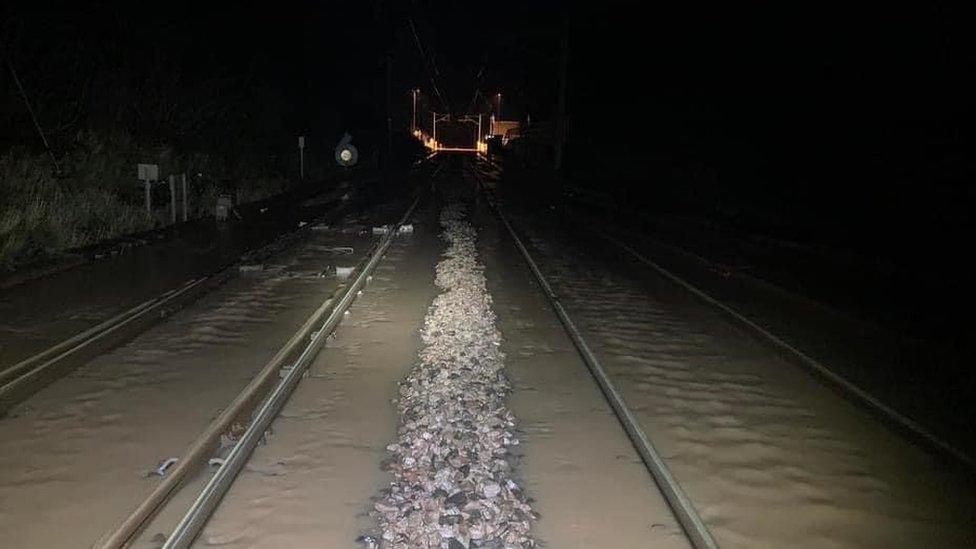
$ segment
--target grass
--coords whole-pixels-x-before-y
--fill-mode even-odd
[[[67,177],[57,177],[48,157],[13,148],[0,155],[0,272],[9,272],[28,265],[54,259],[73,249],[151,229],[168,221],[168,200],[156,199],[154,217],[147,217],[144,208],[142,190],[135,180],[135,163],[148,161],[160,164],[160,176],[183,171],[205,174],[194,179],[191,185],[191,217],[211,215],[214,202],[219,191],[215,174],[226,171],[211,165],[208,155],[176,155],[168,148],[139,149],[125,135],[101,136],[89,133],[78,136],[71,150],[62,160],[70,171]],[[280,192],[287,187],[287,180],[279,175],[235,162],[233,173],[224,176],[237,182],[235,194],[238,202],[243,203],[261,199]]]
[[[151,222],[140,207],[126,202],[118,194],[106,189],[93,186],[70,186],[71,181],[57,179],[45,159],[9,152],[0,157],[0,236],[0,269],[10,271],[23,265],[55,257],[67,250],[151,228]]]

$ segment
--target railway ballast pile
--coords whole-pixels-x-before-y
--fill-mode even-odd
[[[444,290],[434,301],[426,317],[422,337],[424,344],[417,363],[400,386],[398,406],[401,421],[397,442],[387,447],[393,455],[386,465],[394,477],[391,486],[375,504],[373,514],[382,528],[382,547],[485,547],[502,548],[531,547],[536,544],[529,534],[533,513],[513,475],[510,448],[519,443],[514,433],[515,419],[504,403],[510,387],[503,371],[503,355],[482,267],[477,260],[476,231],[465,219],[465,207],[455,204],[444,209],[441,215],[442,235],[450,245],[436,268],[436,285]]]

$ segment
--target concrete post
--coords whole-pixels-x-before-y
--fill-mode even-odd
[[[176,190],[176,182],[175,184],[176,176],[172,174],[168,178],[171,203],[171,224],[176,224],[177,220]]]
[[[182,194],[183,216],[183,220],[185,223],[188,219],[188,193],[186,172],[181,175],[182,183]]]

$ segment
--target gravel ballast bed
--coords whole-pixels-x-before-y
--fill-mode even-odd
[[[400,419],[397,441],[387,447],[392,455],[384,464],[394,479],[374,505],[373,515],[382,531],[379,539],[363,537],[367,545],[393,548],[422,547],[466,548],[473,547],[517,548],[536,546],[529,532],[535,516],[514,476],[511,448],[519,443],[515,433],[515,418],[504,402],[511,389],[504,372],[504,356],[499,347],[501,340],[476,247],[476,231],[466,219],[465,206],[455,203],[442,210],[440,221],[448,247],[437,266],[435,284],[444,291],[434,299],[426,317],[422,335],[424,345],[418,361],[401,384],[397,402]]]

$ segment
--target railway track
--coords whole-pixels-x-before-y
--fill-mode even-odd
[[[229,268],[211,275],[192,279],[176,288],[141,303],[59,343],[0,371],[0,415],[4,414],[15,405],[85,361],[132,338],[160,320],[165,318],[226,280],[233,274]]]
[[[660,453],[624,400],[616,386],[606,372],[600,361],[569,314],[519,235],[508,219],[497,199],[478,179],[480,187],[488,202],[514,243],[556,315],[612,410],[673,513],[689,543],[697,549],[710,549],[719,547],[717,543],[695,507],[668,467]]]
[[[239,261],[227,264],[208,274],[196,277],[111,317],[87,329],[0,370],[0,416],[50,383],[64,376],[83,363],[128,341],[226,282],[237,274],[240,261],[261,261],[307,232],[312,223],[286,234],[268,244],[245,253]],[[345,203],[325,217],[346,207]]]
[[[945,455],[969,468],[976,469],[976,459],[940,437],[913,419],[899,412],[878,398],[826,365],[770,331],[757,322],[724,303],[657,263],[628,243],[601,229],[596,232],[607,242],[710,306],[718,310],[771,347],[801,366],[854,401],[878,415],[884,420],[940,454]]]
[[[976,470],[976,457],[907,414],[903,413],[867,388],[852,380],[825,361],[817,358],[814,353],[803,351],[802,345],[791,342],[789,337],[778,333],[758,319],[736,308],[651,258],[650,254],[641,251],[640,246],[619,237],[627,231],[611,224],[608,229],[599,226],[606,222],[583,216],[588,218],[588,229],[623,255],[631,258],[723,315],[732,322],[745,330],[789,361],[803,368],[813,376],[845,397],[874,414],[891,427],[938,455],[969,470]],[[681,254],[693,258],[702,263],[710,263],[707,259],[678,246],[667,244]],[[587,199],[601,201],[601,197],[587,195]],[[599,205],[604,209],[613,207],[605,202]]]
[[[238,436],[230,452],[185,512],[163,546],[167,548],[181,548],[190,546],[246,463],[250,455],[301,380],[309,365],[342,320],[343,316],[371,277],[374,268],[380,262],[421,199],[418,194],[397,222],[390,225],[365,259],[354,270],[355,276],[347,283],[343,284],[313,312],[301,327],[233,400],[194,441],[148,496],[136,506],[120,524],[101,538],[95,546],[102,548],[122,548],[136,539],[142,528],[148,524],[192,476],[199,473],[216,453],[222,437],[231,432],[236,424],[247,424],[246,430]]]
[[[796,428],[804,425],[811,413],[824,414],[800,407],[792,411],[789,402],[749,389],[745,397],[718,395],[709,385],[721,386],[730,379],[726,373],[683,378],[687,369],[673,377],[664,369],[654,368],[655,376],[643,379],[640,368],[653,363],[657,355],[665,366],[675,360],[671,340],[662,339],[663,356],[652,345],[646,349],[652,354],[641,356],[637,348],[625,347],[623,363],[609,346],[628,345],[621,338],[641,338],[635,330],[642,320],[628,316],[630,310],[637,312],[641,305],[635,304],[625,310],[616,308],[608,302],[597,307],[591,306],[605,287],[597,288],[582,280],[576,283],[570,281],[576,271],[561,265],[577,261],[566,255],[567,249],[558,245],[550,250],[546,240],[563,229],[559,224],[552,228],[556,233],[537,233],[524,227],[524,234],[512,224],[477,170],[472,170],[500,222],[505,228],[573,343],[666,501],[689,542],[693,547],[717,547],[717,540],[735,545],[745,543],[729,534],[729,521],[757,520],[735,509],[736,505],[729,503],[738,489],[753,489],[749,483],[722,479],[723,489],[701,489],[701,477],[687,477],[689,467],[699,469],[699,464],[689,464],[685,455],[675,461],[671,456],[692,451],[693,446],[682,449],[676,443],[689,438],[686,434],[693,424],[701,424],[703,429],[689,440],[701,447],[709,446],[712,452],[721,453],[724,443],[716,444],[708,440],[707,433],[714,429],[727,429],[729,425],[739,426],[752,412],[747,409],[740,415],[711,418],[691,412],[701,401],[703,414],[710,414],[713,408],[745,398],[741,403],[764,414],[781,407],[784,418],[781,425],[792,438]],[[878,424],[885,438],[896,440],[902,454],[921,456],[928,452],[935,464],[942,463],[943,456],[964,465],[967,472],[974,464],[971,458],[909,418],[901,414],[752,320],[658,264],[635,248],[606,231],[588,225],[587,229],[594,237],[586,241],[604,249],[603,255],[631,258],[618,264],[616,258],[613,264],[619,267],[635,260],[661,280],[659,291],[690,296],[676,299],[691,302],[697,301],[717,312],[714,316],[738,328],[739,336],[752,337],[787,363],[798,367],[791,376],[795,387],[822,385],[818,393],[833,392],[881,420]],[[846,456],[831,457],[826,445],[823,455],[809,460],[788,450],[776,449],[776,459],[756,463],[755,467],[781,467],[785,470],[802,471],[806,484],[818,478],[820,468],[828,463],[841,469],[865,467],[867,472],[885,459],[883,450],[870,448],[878,453],[874,455],[859,449]],[[726,456],[715,455],[708,460],[718,466],[710,474],[733,477],[756,474],[757,469],[747,465],[733,454]],[[675,412],[665,412],[677,419],[678,436],[666,429],[661,431],[661,423],[650,410],[669,408],[664,402],[674,400]],[[958,494],[950,497],[953,502],[933,512],[941,521],[942,513],[954,513],[966,507],[967,496]],[[620,325],[629,335],[617,335],[611,327],[617,324],[599,319],[614,310],[621,320]],[[672,319],[655,313],[645,317],[666,322],[664,326],[646,325],[651,332],[670,329]],[[895,483],[905,478],[906,471],[892,469],[878,477]],[[927,497],[939,497],[938,487],[943,470],[932,469],[933,488]],[[710,360],[714,350],[703,349],[690,356],[691,360]],[[806,444],[801,436],[795,442],[766,441],[774,448]],[[885,519],[891,527],[900,526],[895,504]],[[731,441],[750,445],[757,440],[755,434],[745,434]],[[835,493],[850,498],[856,493],[841,485]],[[703,520],[696,504],[707,505],[708,524]],[[755,426],[760,432],[772,428],[763,420]],[[683,481],[691,481],[695,488],[690,492],[682,487]],[[610,284],[601,274],[593,274],[601,285]],[[966,473],[944,473],[949,476],[958,476],[966,483]],[[743,506],[758,502],[745,494]],[[633,362],[634,357],[647,356],[650,362]],[[788,496],[800,503],[806,503],[804,496]],[[668,464],[678,468],[679,475],[672,474]],[[912,450],[915,442],[922,442],[922,448]],[[650,389],[634,389],[635,382]],[[540,238],[523,242],[530,234]],[[829,476],[823,476],[817,482],[829,482]],[[908,499],[904,504],[912,506],[918,502]],[[783,532],[784,539],[793,539],[788,532]],[[641,292],[638,285],[627,291]],[[689,344],[695,339],[687,339],[679,345]],[[609,361],[610,371],[600,362]],[[757,401],[751,395],[764,395]],[[783,492],[791,490],[784,482]],[[804,519],[791,519],[802,525]],[[659,435],[665,441],[662,446],[658,440]],[[793,481],[788,474],[783,481]],[[712,533],[710,526],[720,530]],[[847,436],[842,430],[838,435]],[[653,389],[660,384],[661,390]]]
[[[179,548],[193,545],[224,497],[317,356],[394,242],[401,226],[409,221],[422,198],[417,194],[382,235],[354,270],[354,276],[325,299],[263,367],[187,448],[142,501],[116,527],[102,536],[95,546],[103,549],[130,546],[161,526],[168,533],[162,547]],[[527,238],[530,232],[519,233],[500,204],[475,171],[472,175],[498,220],[490,228],[508,235],[598,388],[591,396],[598,403],[602,395],[614,417],[630,441],[644,469],[633,460],[637,478],[645,479],[644,468],[651,479],[634,482],[642,487],[655,485],[660,497],[655,517],[667,517],[668,507],[675,520],[669,528],[676,541],[681,534],[693,548],[718,547],[717,538],[725,544],[742,545],[741,541],[730,537],[727,517],[716,518],[714,500],[701,499],[700,478],[686,476],[687,468],[676,464],[672,442],[647,423],[646,404],[632,399],[627,374],[614,369],[613,357],[607,357],[583,315],[574,319],[573,296],[563,292],[560,279],[547,276],[546,251]],[[77,347],[95,348],[99,341],[88,342],[102,331],[94,328],[18,369],[25,374]],[[167,307],[161,300],[150,300],[103,323],[109,327]],[[206,469],[229,433],[234,433],[230,452],[211,473]],[[166,295],[177,296],[207,282],[203,279],[191,281]],[[625,438],[616,429],[611,418],[605,423],[616,432],[623,452],[631,455]],[[707,505],[708,524],[702,517],[698,504]],[[185,501],[189,495],[192,502],[185,509],[174,502]],[[431,188],[444,163],[430,177]],[[188,487],[204,485],[191,493]],[[296,322],[285,334],[291,334]],[[426,180],[418,188],[426,188]]]

